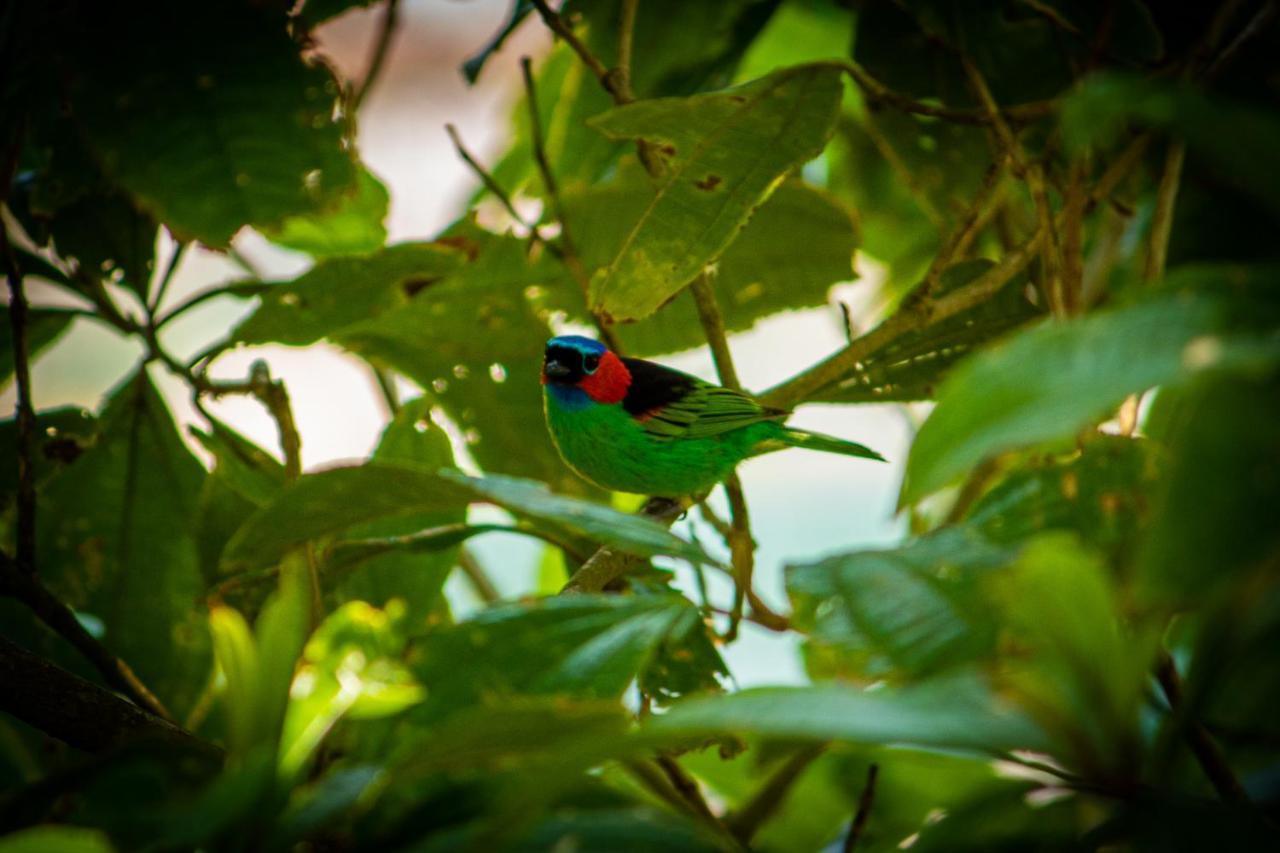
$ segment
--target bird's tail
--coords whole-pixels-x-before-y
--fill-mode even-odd
[[[782,428],[778,437],[766,443],[759,449],[763,452],[790,447],[797,447],[880,461],[886,461],[880,454],[863,445],[824,434],[789,426]]]

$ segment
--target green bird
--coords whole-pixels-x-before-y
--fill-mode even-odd
[[[672,498],[703,493],[732,474],[742,460],[789,447],[799,447],[882,461],[883,457],[863,445],[785,425],[790,411],[766,407],[744,392],[717,386],[676,370],[644,360],[619,357],[597,341],[578,335],[552,337],[547,343],[541,377],[546,418],[552,439],[566,463],[581,476],[607,489]]]

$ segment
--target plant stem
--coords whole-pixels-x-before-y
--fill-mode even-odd
[[[748,845],[761,826],[781,808],[790,789],[812,762],[818,758],[826,748],[825,743],[800,750],[789,759],[769,777],[755,794],[741,809],[726,820],[727,825],[733,835],[744,845]]]
[[[622,0],[621,9],[621,17],[618,30],[617,65],[613,72],[613,80],[619,103],[629,103],[635,100],[631,85],[632,50],[634,38],[634,28],[638,4],[638,0]]]
[[[646,561],[642,558],[605,546],[597,550],[572,576],[562,590],[560,594],[598,593],[633,569]],[[679,501],[656,497],[650,498],[639,513],[668,527],[685,511],[685,505]]]
[[[35,461],[36,421],[32,400],[27,321],[29,309],[22,275],[9,239],[7,226],[0,217],[0,246],[10,294],[9,319],[11,330],[16,393],[17,473],[17,562],[20,571],[32,576],[36,571],[36,520]]]
[[[1185,144],[1180,141],[1173,141],[1168,148],[1157,192],[1157,196],[1143,272],[1143,280],[1149,283],[1160,279],[1164,274],[1177,197],[1186,150]]]
[[[551,9],[546,0],[532,0],[534,6],[547,27],[568,44],[618,105],[626,104],[617,90],[614,77],[607,68],[576,35],[561,15]]]
[[[501,595],[492,582],[483,568],[468,549],[460,547],[458,555],[458,565],[468,580],[473,590],[485,604],[492,604],[501,600]]]
[[[855,848],[864,830],[874,803],[876,783],[878,778],[878,766],[875,762],[868,767],[866,783],[860,797],[857,809],[849,830],[844,840],[842,850],[846,853],[851,853]]]
[[[946,120],[954,123],[979,126],[992,124],[992,115],[986,110],[958,109],[919,101],[889,88],[868,72],[858,63],[848,60],[836,64],[850,76],[863,92],[867,100],[872,104],[882,103],[907,113]],[[997,114],[1005,120],[1020,124],[1031,122],[1050,115],[1056,111],[1058,104],[1055,100],[1046,100],[1005,108]]]
[[[148,316],[154,316],[163,300],[168,288],[190,243],[178,243],[162,275],[155,292],[146,307]]]
[[[1175,717],[1175,724],[1183,728],[1183,733],[1189,747],[1220,798],[1225,802],[1248,803],[1250,798],[1228,763],[1220,747],[1202,723],[1190,717],[1183,700],[1182,682],[1172,657],[1166,652],[1162,652],[1156,666],[1156,677]]]
[[[390,45],[398,28],[398,10],[399,0],[387,0],[386,6],[374,49],[371,55],[367,71],[359,88],[352,97],[351,106],[351,115],[357,115],[366,97],[377,81],[383,69]]]
[[[370,368],[375,382],[378,387],[388,411],[389,416],[393,418],[398,414],[401,408],[401,403],[393,374],[387,369],[371,365]]]

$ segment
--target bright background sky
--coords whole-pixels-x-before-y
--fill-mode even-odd
[[[538,21],[529,19],[470,89],[457,69],[504,23],[509,0],[404,0],[399,31],[384,72],[360,114],[359,143],[362,160],[390,189],[389,242],[431,238],[460,216],[479,183],[457,157],[443,127],[455,123],[469,148],[484,162],[493,163],[509,143],[509,117],[519,89],[519,57],[543,55],[552,43]],[[903,529],[893,509],[911,431],[911,417],[904,408],[892,406],[812,406],[801,409],[791,422],[868,444],[891,460],[887,465],[795,449],[751,461],[741,469],[757,542],[757,586],[764,600],[785,612],[782,566],[860,547],[891,543]],[[237,349],[218,358],[211,372],[215,378],[244,378],[252,361],[263,357],[288,387],[302,439],[302,458],[306,470],[369,455],[389,414],[366,367],[333,346],[298,349],[275,346]],[[132,372],[142,351],[137,343],[94,321],[78,319],[70,332],[36,362],[32,373],[36,408],[75,404],[97,410],[106,392]],[[739,374],[747,388],[765,389],[838,349],[846,340],[839,311],[832,306],[773,318],[730,340]],[[747,625],[740,640],[724,653],[740,685],[793,683],[805,680],[793,639]],[[535,588],[539,548],[518,536],[490,535],[473,541],[476,552],[503,593],[517,596]],[[253,304],[224,299],[210,301],[165,329],[164,344],[179,357],[193,355],[228,332]],[[361,79],[382,9],[350,13],[319,30],[320,48],[344,75]],[[166,304],[245,275],[242,269],[214,252],[189,250],[172,282]],[[269,450],[278,448],[275,424],[254,400],[235,396],[208,402],[209,410]],[[254,233],[241,234],[237,250],[269,278],[289,278],[307,269],[307,257],[277,249]],[[181,425],[200,424],[184,383],[155,368],[153,372]],[[714,380],[709,354],[704,349],[662,360],[679,368]],[[475,605],[456,578],[446,588],[459,614]],[[871,285],[865,280],[839,289],[854,304],[865,303]],[[35,285],[29,294],[35,304],[66,304],[58,295]],[[712,574],[712,597],[728,603],[730,586]],[[3,410],[13,411],[14,390],[7,386],[0,395]],[[160,269],[173,246],[162,239]],[[703,543],[714,543],[714,533],[699,529]]]

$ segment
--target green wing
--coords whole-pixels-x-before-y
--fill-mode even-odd
[[[766,408],[746,393],[695,380],[683,395],[643,414],[638,419],[645,430],[652,435],[665,438],[701,438],[721,434],[760,422],[785,419],[790,413],[783,410]]]

